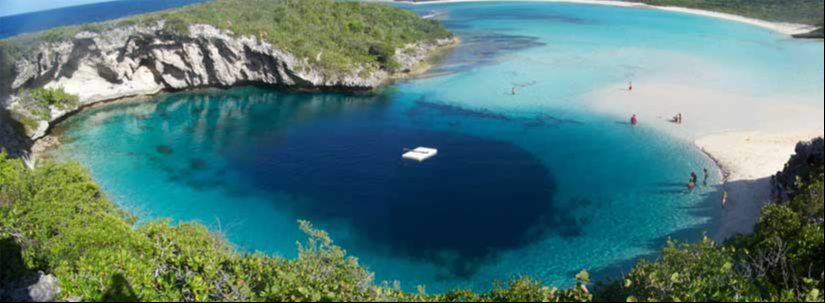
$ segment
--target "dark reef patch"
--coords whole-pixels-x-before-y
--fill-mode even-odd
[[[499,32],[466,32],[461,34],[462,42],[460,46],[441,59],[438,66],[432,69],[421,77],[429,77],[440,76],[464,72],[483,66],[497,63],[498,59],[501,55],[535,47],[540,47],[546,45],[539,38],[535,37],[507,34]]]
[[[406,113],[411,116],[422,114],[422,111],[436,111],[441,113],[469,118],[484,119],[494,120],[506,122],[512,122],[514,119],[504,114],[494,112],[487,109],[483,109],[473,110],[453,105],[427,101],[424,97],[416,101],[416,107]]]
[[[170,155],[174,153],[174,151],[172,147],[167,145],[159,145],[156,147],[156,151],[161,154],[164,155]]]
[[[200,159],[191,159],[189,169],[192,171],[197,171],[202,170],[208,167],[208,164],[206,160]]]
[[[466,118],[492,120],[503,122],[516,122],[521,123],[523,127],[527,128],[544,127],[553,127],[565,124],[574,125],[582,125],[583,123],[576,120],[560,118],[544,113],[539,114],[532,118],[526,117],[518,117],[492,111],[488,109],[468,109],[460,106],[437,102],[428,101],[427,99],[422,97],[421,99],[417,100],[414,107],[405,113],[410,117],[423,116],[427,116],[435,112],[441,115],[456,116]]]

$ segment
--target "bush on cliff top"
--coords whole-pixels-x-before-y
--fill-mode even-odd
[[[104,23],[62,27],[35,34],[23,35],[0,42],[0,61],[14,62],[20,58],[26,56],[42,42],[70,41],[80,31],[102,32],[113,28],[144,24],[154,24],[161,20],[165,21],[163,31],[168,34],[187,34],[189,24],[206,24],[232,32],[236,35],[257,37],[302,58],[306,58],[315,67],[319,67],[326,72],[351,71],[355,65],[373,69],[396,65],[383,54],[374,50],[396,49],[412,43],[447,38],[453,36],[439,22],[431,20],[424,20],[411,11],[380,4],[326,0],[216,0],[151,14],[134,16]]]

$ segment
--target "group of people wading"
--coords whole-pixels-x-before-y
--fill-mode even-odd
[[[699,183],[698,175],[694,172],[691,172],[691,177],[687,184],[687,188],[688,192],[693,192],[697,187]],[[727,191],[724,191],[722,195],[721,206],[723,209],[727,208],[729,195]],[[668,121],[675,124],[683,124],[683,117],[682,113],[679,113],[670,120]],[[708,186],[709,174],[708,170],[704,168],[704,178],[702,184],[706,187]],[[639,118],[635,113],[630,120],[630,125],[635,126],[639,124]],[[629,82],[627,90],[628,92],[632,92],[634,89],[633,82]],[[782,191],[774,189],[777,192]]]

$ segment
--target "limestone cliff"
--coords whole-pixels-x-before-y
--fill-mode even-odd
[[[187,35],[169,34],[163,30],[163,20],[155,24],[115,28],[101,33],[79,32],[70,41],[39,44],[34,53],[27,54],[16,62],[0,62],[10,66],[0,80],[0,140],[0,146],[17,145],[43,137],[53,122],[78,109],[99,102],[135,96],[150,95],[165,91],[173,91],[209,87],[229,87],[239,85],[262,85],[303,89],[367,90],[375,88],[410,71],[414,65],[422,61],[431,51],[456,42],[452,39],[425,41],[396,50],[395,59],[402,67],[396,75],[377,66],[352,66],[346,72],[328,70],[314,66],[309,58],[299,58],[280,48],[255,37],[233,35],[231,31],[221,30],[208,25],[190,25]],[[66,92],[79,97],[79,102],[68,108],[49,107],[49,120],[30,114],[19,97],[22,92],[33,88],[62,88]],[[313,61],[320,61],[324,54],[320,52]],[[22,130],[26,136],[18,136]]]

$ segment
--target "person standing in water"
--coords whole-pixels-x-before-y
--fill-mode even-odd
[[[637,115],[634,114],[631,119],[631,125],[635,126],[636,125],[638,124],[638,120]]]
[[[723,194],[721,203],[722,209],[725,209],[727,205],[728,199],[728,193],[726,190]]]
[[[698,183],[698,177],[696,173],[694,172],[692,172],[691,175],[691,182],[695,184],[694,185]]]
[[[704,172],[704,179],[703,183],[706,188],[708,186],[709,174],[708,170],[705,167]]]
[[[688,183],[687,188],[688,186],[688,191],[692,193],[695,187],[695,182],[692,180],[691,179]]]

